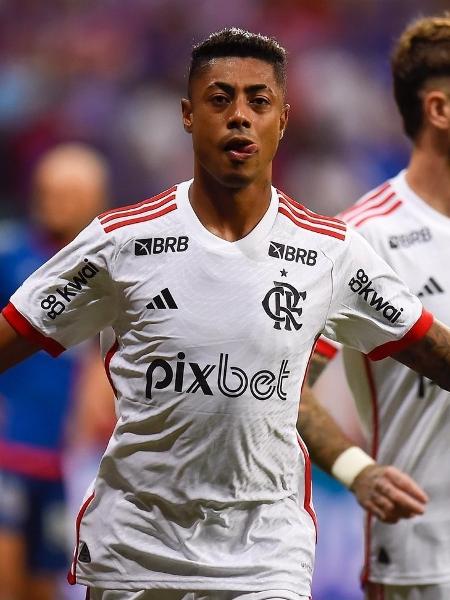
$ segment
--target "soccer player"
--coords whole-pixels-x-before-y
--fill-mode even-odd
[[[343,354],[347,377],[374,457],[380,464],[391,464],[412,476],[430,497],[425,514],[411,520],[403,520],[392,526],[374,518],[371,513],[389,522],[414,513],[414,503],[422,500],[413,491],[401,510],[396,510],[390,501],[411,490],[411,483],[393,467],[368,466],[371,461],[333,429],[334,425],[308,393],[302,401],[299,426],[312,455],[328,471],[332,470],[343,481],[352,487],[363,506],[370,510],[367,517],[365,581],[367,598],[371,600],[442,600],[450,598],[450,524],[448,508],[450,493],[450,477],[446,465],[450,457],[448,430],[450,422],[450,395],[432,378],[424,378],[390,358],[377,362],[370,362],[365,355],[353,349],[344,348]],[[405,130],[413,145],[409,164],[404,171],[369,193],[342,214],[345,221],[357,229],[421,299],[425,306],[445,322],[449,322],[450,282],[450,40],[450,13],[440,17],[422,18],[406,28],[395,45],[391,62],[395,96]],[[372,275],[361,268],[350,286],[359,298],[382,311],[386,301],[376,292]],[[322,339],[318,345],[319,355],[313,361],[315,372],[338,351],[334,344]]]
[[[193,49],[187,96],[182,102],[183,126],[192,137],[194,152],[194,177],[140,203],[102,213],[70,244],[34,274],[14,293],[0,320],[0,367],[5,368],[42,346],[55,356],[108,325],[114,330],[114,339],[104,340],[105,362],[118,399],[119,418],[96,477],[77,518],[77,544],[69,580],[89,586],[90,600],[306,600],[309,596],[316,534],[307,450],[296,434],[299,392],[312,350],[320,332],[378,358],[391,354],[450,389],[450,330],[435,320],[364,239],[337,219],[315,214],[271,185],[272,161],[287,123],[289,109],[285,96],[286,52],[275,40],[233,28],[215,33]],[[357,293],[362,270],[385,303],[382,311]]]
[[[82,360],[80,353],[74,349],[55,363],[46,353],[39,353],[0,376],[0,600],[50,600],[54,598],[56,578],[66,566],[68,553],[67,527],[65,515],[66,503],[62,470],[62,454],[65,430],[75,382]],[[5,221],[0,228],[0,302],[5,306],[10,296],[29,274],[46,262],[54,253],[74,238],[106,205],[107,170],[101,157],[88,147],[76,144],[65,144],[54,148],[40,159],[34,173],[32,207],[32,220],[25,225]]]

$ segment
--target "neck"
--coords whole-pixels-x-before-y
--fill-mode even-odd
[[[245,186],[238,188],[226,187],[208,174],[201,170],[196,169],[193,182],[189,194],[190,203],[192,207],[203,226],[216,236],[231,242],[241,239],[250,233],[263,217],[269,207],[271,198],[271,186],[270,175],[262,180],[253,182]]]
[[[447,148],[440,148],[434,145],[419,142],[414,147],[407,170],[406,179],[408,184],[411,188],[420,198],[434,209],[444,215],[450,218],[450,160]]]

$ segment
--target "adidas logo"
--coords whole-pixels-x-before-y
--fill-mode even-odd
[[[422,297],[426,295],[432,295],[437,294],[444,293],[444,290],[433,277],[430,277],[427,282],[417,294],[418,297]]]
[[[168,288],[164,288],[161,292],[152,299],[146,306],[146,308],[153,309],[179,309],[175,301]]]

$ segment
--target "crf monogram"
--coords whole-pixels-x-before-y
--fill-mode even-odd
[[[282,323],[286,331],[291,331],[292,327],[297,331],[303,326],[298,320],[302,313],[302,308],[298,306],[300,300],[304,301],[306,298],[306,291],[300,292],[291,285],[285,282],[278,282],[274,281],[275,287],[268,292],[261,303],[267,315],[275,321],[274,328],[280,331]]]

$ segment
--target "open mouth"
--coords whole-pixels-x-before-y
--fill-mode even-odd
[[[224,147],[225,152],[229,155],[230,158],[237,160],[243,160],[252,156],[258,151],[258,147],[255,143],[250,140],[243,138],[235,138],[226,143]]]

